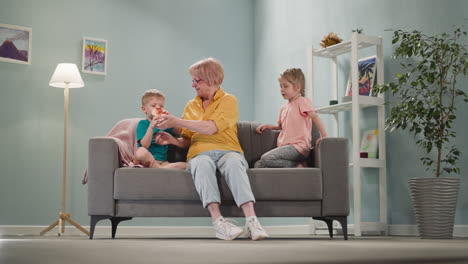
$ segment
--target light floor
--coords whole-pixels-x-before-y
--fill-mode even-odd
[[[383,237],[377,236],[356,238],[351,236],[348,241],[344,241],[341,236],[331,239],[326,236],[300,237],[290,238],[278,237],[260,241],[252,241],[245,239],[240,239],[232,241],[225,241],[209,238],[148,238],[120,237],[113,240],[107,237],[97,237],[91,240],[83,236],[47,236],[6,236],[0,237],[0,264],[21,264],[25,263],[42,264],[91,263],[123,263],[127,264],[146,263],[321,263],[468,263],[468,239],[455,238],[450,240],[429,240],[412,237]]]

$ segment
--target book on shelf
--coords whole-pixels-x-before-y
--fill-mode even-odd
[[[358,73],[359,95],[367,96],[371,95],[371,90],[374,86],[377,74],[376,69],[376,56],[372,56],[358,60]],[[352,90],[351,71],[348,78],[345,94],[342,100],[344,102],[351,101],[352,94]]]

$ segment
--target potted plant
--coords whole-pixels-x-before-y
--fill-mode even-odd
[[[386,127],[392,129],[400,129],[408,131],[415,136],[416,144],[424,150],[426,154],[421,160],[423,164],[433,177],[421,177],[409,179],[409,186],[419,232],[421,238],[452,238],[454,221],[460,178],[456,177],[447,177],[453,174],[460,174],[460,169],[457,165],[461,153],[457,146],[452,144],[451,140],[457,136],[452,126],[457,116],[457,104],[468,102],[466,82],[462,85],[458,84],[459,77],[467,75],[468,57],[466,45],[466,38],[467,34],[460,26],[450,34],[425,35],[420,31],[407,32],[400,30],[394,32],[392,43],[397,45],[393,57],[398,58],[405,73],[397,74],[396,81],[379,86],[375,90],[378,94],[389,90],[396,101],[391,108],[389,116],[386,120]]]

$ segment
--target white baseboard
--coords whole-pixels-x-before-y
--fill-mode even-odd
[[[206,238],[215,237],[214,231],[211,226],[119,226],[117,232],[117,236],[134,237],[197,237]],[[269,234],[273,236],[299,236],[310,235],[310,225],[292,225],[290,226],[263,226]],[[4,225],[0,227],[0,236],[36,236],[48,226],[22,226]],[[94,234],[95,237],[111,237],[111,226],[96,226]],[[64,235],[85,236],[82,232],[72,226],[66,225]],[[59,229],[55,228],[47,233],[43,236],[56,236]],[[89,226],[82,226],[86,229],[89,230]]]
[[[133,237],[201,237],[206,238],[214,237],[214,232],[211,226],[120,226],[117,232],[118,236]],[[315,221],[313,225],[295,225],[273,226],[263,226],[272,237],[279,236],[293,236],[328,235],[327,227],[322,221]],[[48,226],[30,226],[22,225],[18,226],[12,225],[0,225],[0,236],[29,236],[40,235],[38,234]],[[388,225],[388,235],[393,236],[418,236],[418,231],[416,225]],[[362,235],[379,235],[381,232],[381,225],[373,223],[361,223]],[[468,237],[468,225],[454,225],[454,237]],[[97,226],[95,230],[95,237],[110,237],[111,231],[110,226]],[[66,225],[65,235],[85,235],[80,231],[72,226]],[[342,230],[338,223],[334,224],[334,234],[342,234]],[[354,235],[354,225],[350,224],[348,227],[348,235]],[[57,235],[57,227],[44,236]],[[90,226],[84,226],[88,231]],[[315,233],[313,228],[315,224]]]
[[[395,236],[419,236],[419,233],[416,225],[389,225],[389,234]],[[453,234],[454,237],[468,237],[468,225],[454,225],[454,229]]]
[[[418,230],[416,225],[389,225],[388,231],[390,235],[391,234],[395,236],[418,236],[419,234]]]

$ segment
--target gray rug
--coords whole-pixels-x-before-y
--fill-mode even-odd
[[[331,239],[327,237],[293,238],[274,238],[261,241],[252,241],[245,239],[241,239],[233,241],[224,241],[215,239],[185,238],[119,238],[114,240],[107,238],[97,238],[90,240],[83,236],[42,236],[9,236],[0,238],[0,264],[19,264],[27,263],[42,264],[87,263],[123,263],[127,264],[144,263],[468,263],[468,239],[436,240],[426,240],[410,237],[363,237],[357,238],[351,237],[347,242],[339,238]]]

